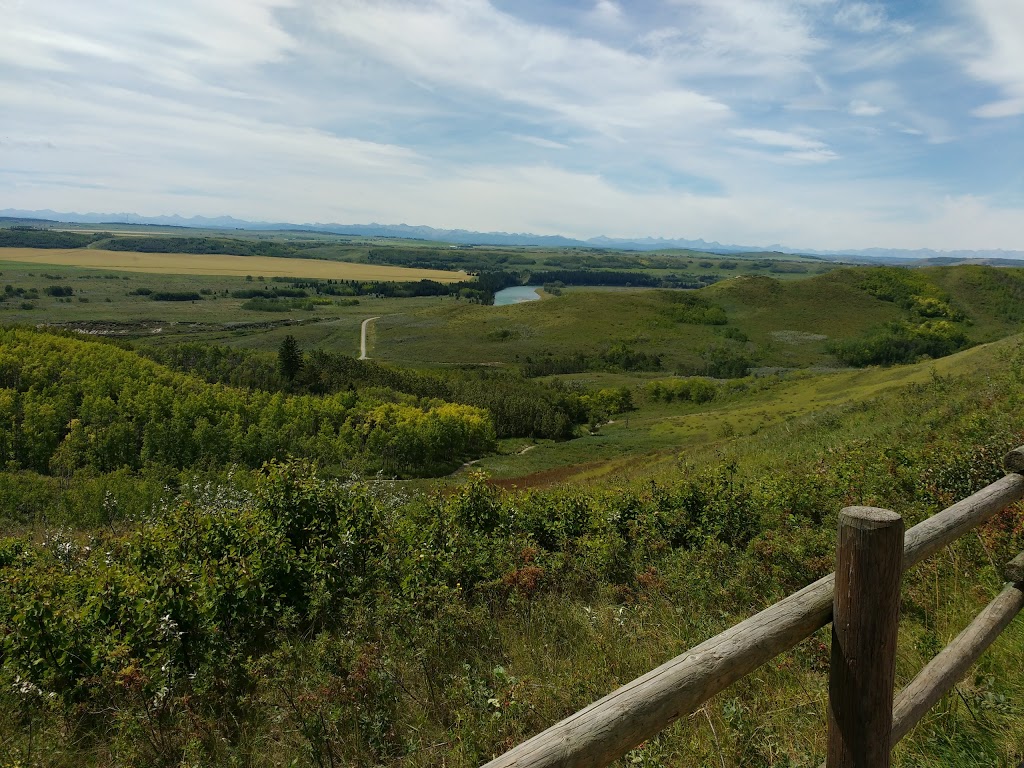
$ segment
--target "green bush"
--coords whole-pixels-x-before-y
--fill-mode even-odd
[[[154,301],[182,302],[187,301],[199,301],[203,298],[198,292],[190,291],[155,291],[150,294],[150,299]]]
[[[666,299],[670,306],[668,313],[670,318],[676,322],[700,325],[724,325],[728,322],[725,310],[720,306],[712,303],[699,293],[685,290],[666,292],[662,294]]]
[[[898,322],[889,323],[863,338],[831,344],[830,351],[842,362],[850,366],[889,365],[914,362],[923,357],[939,358],[950,354],[968,346],[968,339],[964,331],[946,320],[935,320],[916,325]]]

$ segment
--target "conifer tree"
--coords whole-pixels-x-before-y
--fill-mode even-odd
[[[296,340],[295,337],[289,334],[284,339],[278,349],[278,369],[282,376],[290,381],[294,379],[303,365],[303,357]]]

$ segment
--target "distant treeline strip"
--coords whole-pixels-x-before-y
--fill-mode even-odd
[[[82,248],[109,236],[104,234],[90,234],[55,231],[22,226],[16,226],[8,228],[0,228],[0,247],[46,249],[50,248],[71,249]]]
[[[286,258],[308,257],[303,251],[321,243],[285,243],[273,241],[225,238],[193,237],[144,237],[116,236],[103,243],[104,249],[114,251],[125,251],[147,253],[179,253],[209,255],[225,255],[258,256]]]
[[[291,287],[269,287],[262,289],[247,289],[232,291],[231,295],[236,298],[300,298],[310,295],[321,295],[351,297],[371,295],[392,298],[403,298],[437,296],[453,296],[492,305],[496,291],[522,283],[520,276],[515,273],[497,271],[480,273],[475,279],[446,284],[427,279],[401,282],[366,281],[334,279],[320,280],[296,278],[276,278],[274,282],[287,282]]]
[[[489,271],[500,270],[508,266],[531,265],[537,260],[521,253],[507,253],[487,251],[478,251],[474,249],[449,249],[444,251],[424,248],[402,248],[392,247],[370,249],[367,254],[367,263],[426,269],[443,270],[461,269],[467,271]]]
[[[548,270],[531,272],[526,281],[532,284],[541,284],[559,282],[567,286],[616,286],[670,288],[700,288],[719,281],[720,277],[714,274],[681,277],[673,275],[659,276],[638,272],[590,270]]]

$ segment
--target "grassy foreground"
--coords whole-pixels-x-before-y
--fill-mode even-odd
[[[831,570],[836,512],[846,504],[869,504],[896,509],[912,524],[1000,476],[999,458],[1024,440],[1024,357],[1017,347],[981,349],[968,375],[934,375],[825,414],[774,425],[678,461],[655,477],[597,487],[506,494],[478,478],[446,495],[407,496],[385,483],[328,481],[300,464],[271,465],[237,486],[199,488],[123,532],[47,532],[45,539],[11,538],[0,544],[0,736],[4,765],[252,765],[469,766],[478,764],[658,664]],[[829,633],[823,631],[716,697],[707,706],[629,754],[619,765],[817,766],[823,755]],[[898,766],[1017,766],[1024,757],[1024,630],[1018,619],[953,693],[941,702],[895,752]],[[1024,515],[1017,506],[905,577],[897,677],[903,685],[1001,588],[997,567],[1024,546]]]

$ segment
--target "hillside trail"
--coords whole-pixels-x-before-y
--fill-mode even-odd
[[[361,324],[361,340],[360,344],[361,348],[361,353],[358,359],[363,360],[369,359],[366,350],[368,324],[372,321],[380,318],[380,315],[363,320]]]

